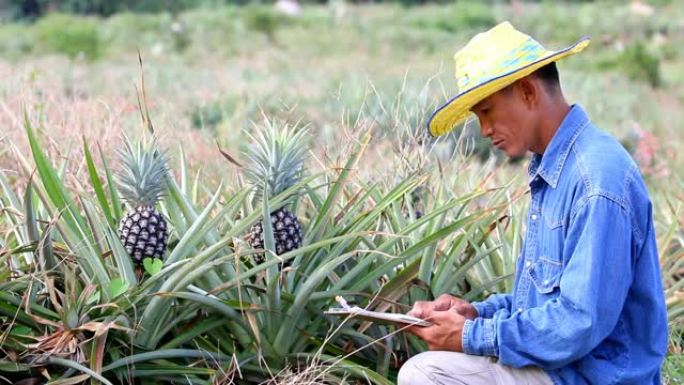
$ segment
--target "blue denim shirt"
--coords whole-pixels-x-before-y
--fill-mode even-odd
[[[517,262],[513,294],[494,294],[485,301],[474,303],[480,317],[465,323],[462,342],[465,353],[498,357],[500,363],[514,367],[536,366],[544,369],[556,385],[609,384],[660,384],[660,369],[667,347],[667,316],[652,217],[652,207],[645,185],[633,160],[615,139],[594,127],[583,109],[575,104],[565,118],[542,156],[534,155],[529,167],[531,199],[527,220],[527,232],[522,252]]]

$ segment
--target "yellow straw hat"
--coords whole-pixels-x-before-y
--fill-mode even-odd
[[[568,48],[557,51],[549,51],[530,36],[518,31],[507,21],[499,24],[488,31],[478,34],[469,41],[467,45],[454,55],[458,94],[433,113],[427,124],[429,132],[434,136],[446,134],[469,116],[471,108],[487,97],[548,64],[581,51],[589,45],[590,41],[589,37],[584,37]]]

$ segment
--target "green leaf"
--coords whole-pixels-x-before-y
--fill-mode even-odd
[[[25,128],[36,166],[46,193],[49,200],[61,214],[66,226],[57,226],[62,230],[66,241],[77,256],[80,265],[89,279],[94,279],[101,285],[107,285],[110,279],[100,255],[93,246],[95,240],[92,233],[87,232],[88,227],[85,220],[77,211],[77,206],[68,194],[66,189],[62,182],[63,178],[55,170],[41,146],[28,117],[28,113],[24,111]]]
[[[157,258],[145,258],[143,261],[143,266],[146,272],[152,276],[156,275],[158,273],[162,270],[163,266],[163,262],[161,259]]]
[[[33,335],[32,330],[30,327],[19,325],[14,325],[11,330],[10,334],[17,336],[28,336]]]
[[[10,317],[16,322],[20,322],[26,325],[32,325],[30,326],[36,325],[36,322],[31,318],[24,312],[17,307],[0,301],[0,314],[5,316]]]
[[[74,361],[52,356],[47,359],[48,363],[52,364],[66,367],[77,370],[89,375],[93,378],[98,380],[105,384],[110,385],[114,385],[106,379],[101,375],[86,367]]]
[[[95,291],[93,294],[88,297],[85,303],[89,305],[94,304],[99,302],[101,297],[100,292],[101,291]]]
[[[26,224],[28,237],[31,242],[39,242],[40,238],[36,217],[33,205],[33,184],[30,179],[26,189],[24,196],[25,220]]]
[[[3,305],[7,305],[16,311],[19,309],[24,309],[25,303],[21,296],[8,292],[10,291],[0,290],[0,307]],[[59,314],[36,303],[29,303],[30,308],[30,312],[41,317],[51,319],[55,319],[59,318]],[[22,310],[19,310],[17,314],[21,316],[25,314]],[[34,324],[33,319],[31,323],[32,326]]]
[[[295,301],[286,313],[283,320],[280,314],[273,315],[281,319],[279,331],[273,344],[279,353],[284,354],[287,352],[296,339],[301,337],[295,332],[298,322],[304,314],[303,310],[309,301],[311,295],[315,289],[328,275],[334,268],[356,254],[356,252],[350,252],[333,258],[320,266],[304,281],[297,293]]]
[[[26,364],[9,361],[4,359],[0,359],[0,372],[26,372],[30,370],[30,366]]]
[[[276,254],[276,249],[274,237],[271,220],[271,209],[269,205],[269,201],[270,197],[268,193],[268,186],[265,185],[263,188],[265,192],[263,195],[262,210],[263,219],[262,221],[262,225],[264,240],[264,247],[266,251],[266,256],[267,260],[271,256]],[[275,272],[277,273],[277,269],[274,271],[269,271],[271,274]]]
[[[122,245],[118,236],[112,228],[106,228],[105,238],[106,237],[111,248],[112,253],[118,269],[119,276],[127,282],[129,286],[134,286],[137,282],[137,278],[134,271],[133,264],[129,255]]]
[[[305,243],[310,239],[316,239],[325,233],[326,227],[332,222],[333,216],[333,205],[338,198],[347,178],[349,174],[355,167],[356,163],[368,145],[372,137],[370,131],[354,150],[344,167],[340,173],[322,207],[318,210],[318,214],[312,222],[311,228],[316,229],[316,232],[311,232],[309,236],[305,236]]]
[[[110,226],[116,227],[116,222],[112,215],[109,203],[106,197],[104,189],[98,174],[91,154],[85,136],[83,136],[83,150],[85,155],[88,172],[92,186],[93,186],[95,193],[105,216]]]
[[[159,349],[169,349],[174,348],[194,339],[203,334],[213,329],[218,328],[226,324],[225,319],[221,318],[216,319],[210,319],[204,320],[197,324],[196,324],[191,328],[173,336],[172,340],[159,347]]]
[[[363,379],[363,383],[369,383],[379,385],[393,385],[394,383],[371,369],[355,363],[350,360],[347,360],[347,355],[340,358],[318,353],[314,354],[310,353],[298,353],[290,355],[293,358],[307,359],[319,365],[329,366],[331,372],[346,373],[350,374],[359,379]]]
[[[165,350],[158,350],[151,352],[137,354],[125,357],[109,364],[102,369],[103,373],[117,368],[142,362],[170,358],[182,358],[186,359],[197,358],[201,358],[213,361],[230,361],[233,357],[218,353],[214,353],[206,351],[186,349],[169,349]]]
[[[123,214],[123,207],[118,192],[116,189],[114,179],[111,171],[108,166],[102,150],[102,149],[98,143],[98,151],[104,167],[107,182],[107,186],[109,190],[110,196],[112,202],[113,212],[113,217],[115,224],[122,218]]]
[[[190,252],[205,236],[208,231],[211,231],[207,225],[207,220],[218,200],[220,196],[221,187],[220,185],[216,192],[199,216],[195,218],[192,224],[185,234],[181,238],[176,246],[167,258],[166,261],[167,264],[173,263],[186,257]]]
[[[129,283],[121,278],[116,278],[111,281],[109,285],[108,290],[111,299],[113,299],[121,295],[126,292],[129,288]],[[145,260],[150,259],[149,257]]]

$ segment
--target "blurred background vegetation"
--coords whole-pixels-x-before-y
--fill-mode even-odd
[[[525,199],[510,198],[526,189],[525,159],[509,162],[480,137],[477,121],[468,121],[463,130],[436,141],[425,136],[424,125],[431,111],[454,94],[452,54],[475,34],[507,19],[551,49],[564,48],[586,34],[593,36],[589,49],[558,64],[567,99],[584,105],[597,125],[616,136],[639,163],[652,195],[673,338],[664,371],[666,383],[684,382],[683,346],[684,294],[684,156],[680,150],[684,144],[684,11],[681,0],[607,1],[347,1],[341,0],[290,2],[196,0],[12,0],[0,2],[0,134],[0,167],[10,184],[24,188],[28,173],[17,165],[17,153],[28,153],[29,144],[24,131],[24,109],[37,124],[48,157],[58,165],[65,185],[81,194],[92,190],[81,185],[84,172],[82,139],[101,147],[103,159],[95,159],[98,167],[120,144],[120,134],[140,132],[138,51],[144,60],[147,98],[156,129],[166,147],[172,148],[172,160],[183,163],[183,189],[202,208],[221,181],[228,197],[241,188],[237,171],[218,154],[216,144],[235,155],[249,145],[245,132],[264,116],[310,124],[312,135],[312,166],[320,170],[338,171],[349,154],[339,144],[357,141],[356,130],[372,130],[369,146],[353,175],[353,184],[363,190],[385,182],[386,191],[420,171],[432,175],[431,184],[416,193],[436,211],[446,202],[433,191],[438,186],[457,198],[482,188],[500,191],[495,199],[473,198],[477,207],[504,203],[512,224],[477,246],[492,252],[457,287],[473,299],[510,288],[510,275],[524,225]],[[417,299],[440,294],[438,289],[425,288],[428,274],[420,273]],[[397,214],[378,214],[378,229],[394,228]],[[0,231],[7,246],[14,228],[4,224]],[[397,373],[388,357],[379,373]],[[202,183],[184,183],[189,175],[202,175]],[[314,211],[317,201],[313,199],[299,211]],[[379,361],[372,353],[361,352],[367,362]],[[370,207],[382,199],[369,197]],[[413,236],[418,245],[424,232]],[[315,326],[324,333],[328,324]]]
[[[684,79],[681,48],[684,38],[681,6],[675,1],[485,1],[423,2],[399,1],[350,3],[342,0],[298,3],[290,1],[236,3],[232,1],[207,0],[183,1],[16,0],[3,3],[0,13],[5,21],[0,27],[0,54],[6,69],[31,83],[43,93],[56,86],[67,99],[76,97],[86,103],[100,96],[110,100],[129,100],[132,87],[109,87],[134,78],[137,50],[149,63],[149,84],[152,95],[174,95],[175,108],[162,114],[172,125],[202,132],[205,137],[217,137],[225,145],[239,142],[239,132],[228,132],[259,117],[261,111],[278,114],[295,105],[299,116],[325,130],[346,112],[364,109],[376,123],[392,130],[391,107],[416,109],[403,115],[418,131],[424,122],[423,114],[450,96],[453,88],[451,55],[473,35],[505,19],[540,39],[551,48],[563,48],[586,34],[594,38],[589,53],[561,63],[562,78],[570,97],[585,104],[599,124],[619,137],[628,149],[635,151],[643,129],[660,137],[670,135],[681,120],[682,86]],[[477,140],[476,121],[465,129],[482,161],[491,155],[487,143]],[[9,82],[0,87],[13,96],[16,83]],[[658,143],[659,150],[676,152],[671,143]],[[668,157],[659,157],[652,162],[666,162]]]

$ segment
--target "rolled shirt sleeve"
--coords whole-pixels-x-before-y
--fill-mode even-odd
[[[493,316],[498,310],[503,309],[510,311],[511,307],[512,299],[512,294],[493,294],[488,297],[485,301],[479,302],[473,302],[472,304],[478,312],[479,317],[486,318],[492,318]]]
[[[470,355],[491,356],[499,356],[498,349],[496,345],[496,330],[494,320],[490,318],[477,318],[473,320],[466,320],[464,325],[462,339],[463,352]]]
[[[498,356],[501,363],[515,367],[534,365],[549,369],[559,368],[587,354],[612,332],[616,326],[633,277],[633,266],[632,249],[635,237],[630,214],[619,202],[602,195],[590,195],[579,203],[570,220],[563,253],[570,256],[560,278],[560,291],[557,297],[522,311],[511,312],[510,307],[500,309],[489,318],[479,318],[465,322],[462,341],[465,353],[479,355]],[[484,314],[488,311],[488,305],[478,305],[485,309]]]

